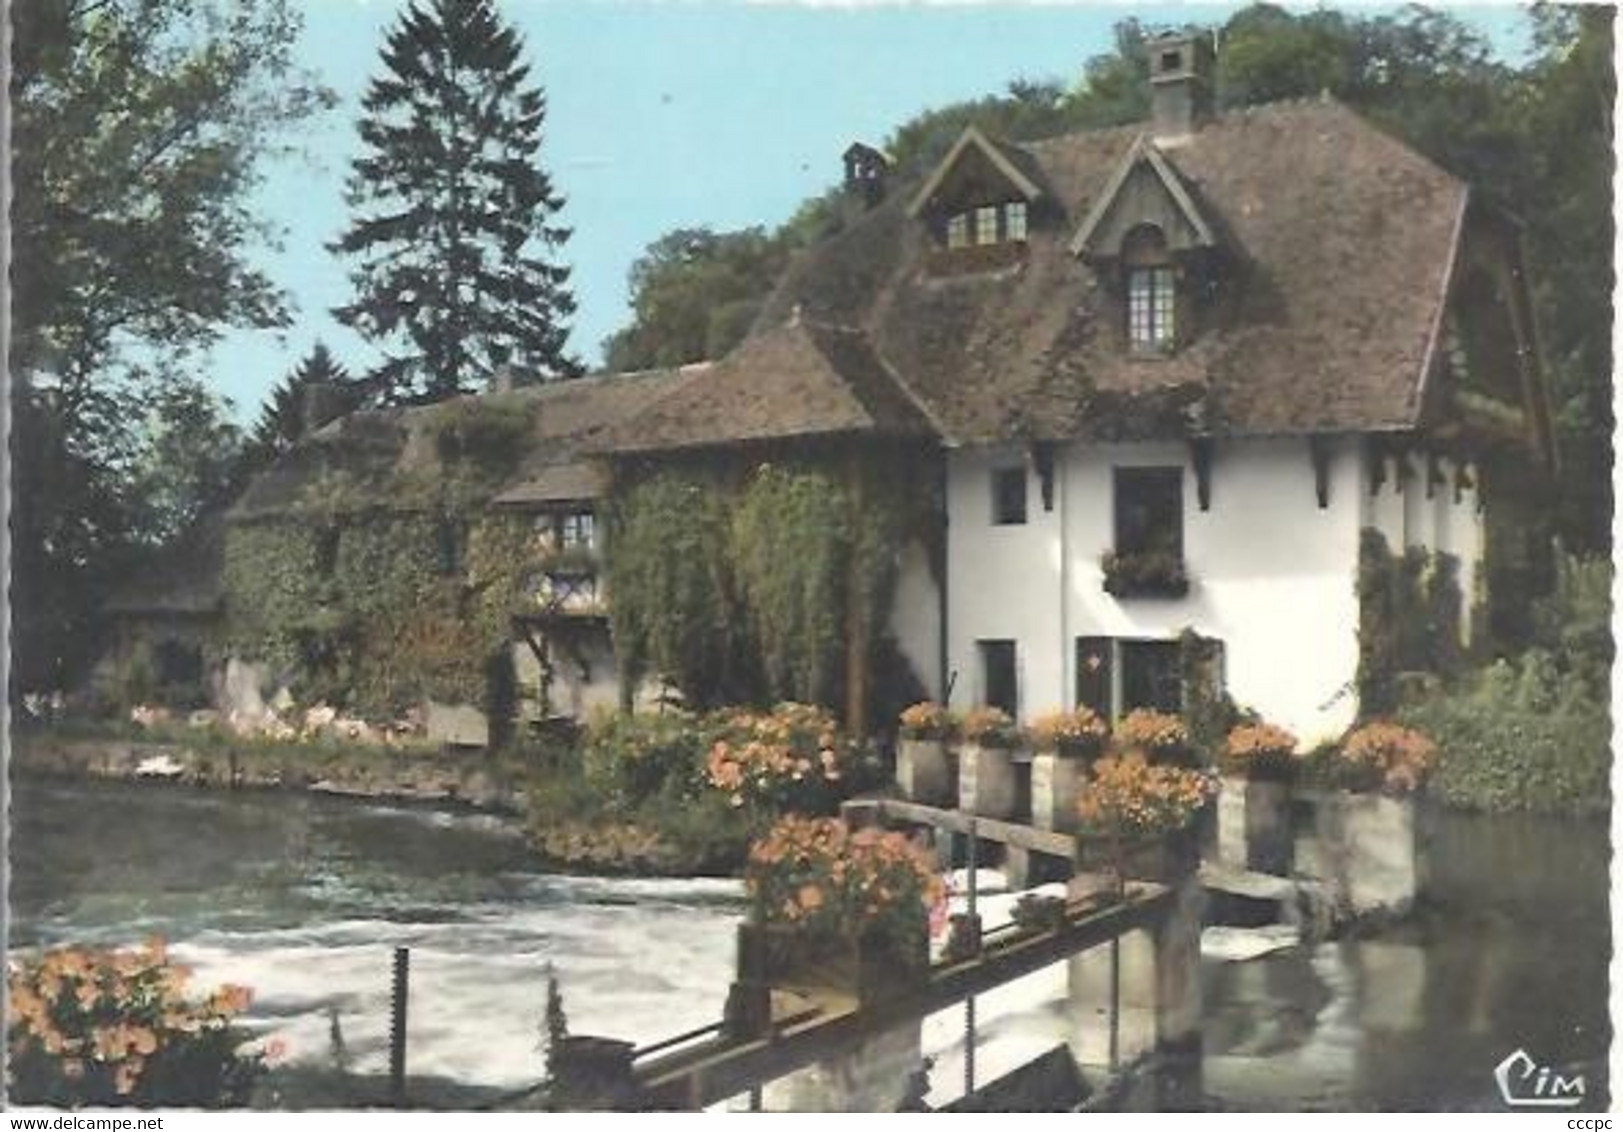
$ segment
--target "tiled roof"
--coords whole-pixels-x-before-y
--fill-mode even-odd
[[[684,385],[603,434],[591,444],[595,449],[625,453],[821,435],[928,435],[933,429],[916,403],[859,331],[818,323],[792,314],[789,320],[755,334],[719,362],[698,373]]]
[[[1222,256],[1189,344],[1168,357],[1137,358],[1126,349],[1116,288],[1066,247],[1143,130],[1138,126],[1073,134],[1020,147],[1042,171],[1053,206],[1034,220],[1022,257],[996,270],[941,276],[924,270],[930,236],[904,213],[905,188],[794,264],[761,318],[767,329],[798,307],[807,317],[859,327],[950,440],[987,442],[1019,432],[1058,437],[1114,433],[1135,399],[1154,405],[1198,399],[1199,427],[1226,433],[1389,430],[1414,426],[1420,386],[1466,201],[1464,184],[1336,102],[1318,100],[1273,105],[1219,117],[1162,154],[1217,230]]]

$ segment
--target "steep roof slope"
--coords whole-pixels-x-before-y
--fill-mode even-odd
[[[933,431],[923,412],[859,331],[806,320],[793,313],[787,321],[756,333],[719,362],[695,373],[693,379],[592,441],[592,447],[626,453],[788,437],[837,434],[926,435]]]
[[[1013,435],[1107,437],[1135,427],[1121,405],[1145,402],[1196,415],[1193,425],[1217,433],[1398,430],[1416,424],[1420,384],[1440,315],[1467,195],[1464,184],[1336,102],[1282,103],[1220,117],[1163,154],[1218,231],[1225,254],[1191,342],[1168,357],[1137,358],[1124,348],[1105,280],[1067,246],[1143,130],[1137,126],[1068,135],[1020,147],[1053,193],[1044,214],[1034,215],[1024,258],[1000,269],[940,277],[924,269],[932,237],[904,213],[905,189],[793,265],[762,317],[768,328],[798,308],[808,317],[859,327],[952,441],[989,441]]]

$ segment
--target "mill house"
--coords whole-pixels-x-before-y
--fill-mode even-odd
[[[797,442],[910,452],[919,490],[936,500],[936,525],[903,548],[888,631],[925,693],[959,707],[993,703],[1019,718],[1077,703],[1114,716],[1138,706],[1179,708],[1179,637],[1190,630],[1209,643],[1226,692],[1311,742],[1340,733],[1357,715],[1360,545],[1375,531],[1395,553],[1413,547],[1457,562],[1464,637],[1490,614],[1490,559],[1519,560],[1513,524],[1495,548],[1494,509],[1516,509],[1555,462],[1517,218],[1330,97],[1215,113],[1209,41],[1172,35],[1151,43],[1151,120],[1016,144],[969,127],[931,171],[906,179],[866,145],[847,150],[845,223],[794,260],[745,342],[714,363],[486,394],[534,409],[517,473],[458,505],[527,515],[549,541],[583,553],[557,560],[528,585],[541,610],[514,623],[520,688],[549,670],[548,710],[571,715],[618,700],[618,675],[598,580],[604,499],[627,462],[729,458]],[[385,503],[421,455],[420,423],[435,409],[361,413],[333,422],[253,484],[226,525],[252,524],[333,460],[370,463],[357,506]],[[1509,449],[1527,473],[1515,482],[1484,483],[1482,456]]]

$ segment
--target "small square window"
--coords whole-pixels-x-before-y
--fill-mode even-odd
[[[975,211],[976,244],[985,245],[997,243],[999,239],[999,210],[997,205],[979,207]]]
[[[1006,240],[1019,242],[1027,240],[1027,204],[1023,201],[1016,201],[1005,205],[1005,212]]]
[[[967,246],[970,242],[970,234],[969,229],[971,217],[968,213],[960,213],[949,217],[947,224],[947,248],[955,249]]]
[[[1182,468],[1117,468],[1114,475],[1115,551],[1122,556],[1163,555],[1181,562],[1183,551],[1183,531]]]
[[[1024,467],[996,469],[993,474],[993,524],[998,525],[1017,525],[1027,523],[1027,477]]]

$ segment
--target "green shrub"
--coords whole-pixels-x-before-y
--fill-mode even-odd
[[[1467,679],[1458,687],[1404,707],[1397,718],[1431,736],[1440,748],[1439,762],[1431,780],[1431,789],[1446,803],[1463,808],[1496,812],[1603,813],[1609,808],[1610,724],[1608,709],[1581,681],[1569,678],[1549,652],[1535,649],[1514,661],[1501,661]]]
[[[659,797],[674,802],[688,802],[700,793],[702,766],[714,729],[689,713],[678,710],[630,714],[602,713],[593,717],[586,730],[582,748],[582,763],[585,779],[596,795],[599,805],[626,814]]]

